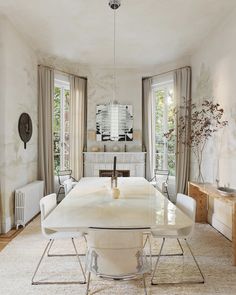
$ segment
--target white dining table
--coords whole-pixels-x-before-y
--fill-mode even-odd
[[[118,187],[120,191],[120,195],[119,199],[113,199],[111,192],[111,179],[104,177],[86,177],[81,179],[78,183],[61,202],[49,215],[42,223],[45,228],[57,231],[85,231],[91,228],[118,229],[140,229],[144,231],[149,230],[176,230],[185,228],[192,225],[193,221],[164,196],[145,179],[141,177],[136,177],[118,178]]]

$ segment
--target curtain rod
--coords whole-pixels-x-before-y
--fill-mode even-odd
[[[40,64],[38,64],[38,66],[42,66],[50,69],[56,71],[58,71],[65,74],[69,75],[73,75],[79,78],[87,80],[87,77],[86,77],[75,75],[71,73],[65,72],[67,71],[60,70],[54,67],[47,66]]]
[[[181,67],[176,69],[171,70],[158,74],[152,76],[144,77],[141,79],[143,80],[156,77],[170,73],[175,71],[178,70],[186,68],[192,69],[191,68],[190,66],[183,66],[185,67]]]

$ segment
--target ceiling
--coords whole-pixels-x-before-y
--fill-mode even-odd
[[[236,0],[123,0],[117,12],[117,47],[117,67],[134,67],[151,66],[170,62],[191,54],[195,48],[199,45],[216,26],[225,19],[236,5]],[[69,59],[71,61],[91,65],[111,66],[113,62],[113,12],[108,5],[109,0],[0,0],[0,13],[7,16],[20,32],[24,34],[34,48],[47,54]]]

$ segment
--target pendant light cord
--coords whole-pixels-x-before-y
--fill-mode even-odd
[[[114,9],[114,34],[113,47],[114,45],[113,52],[113,102],[117,101],[116,100],[116,9]]]

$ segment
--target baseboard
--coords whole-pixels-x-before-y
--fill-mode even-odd
[[[231,229],[220,221],[214,216],[214,213],[212,216],[212,226],[225,236],[227,238],[232,241],[232,229]]]
[[[12,221],[11,217],[8,217],[4,220],[3,221],[1,225],[1,233],[4,234],[10,231],[13,227]]]

